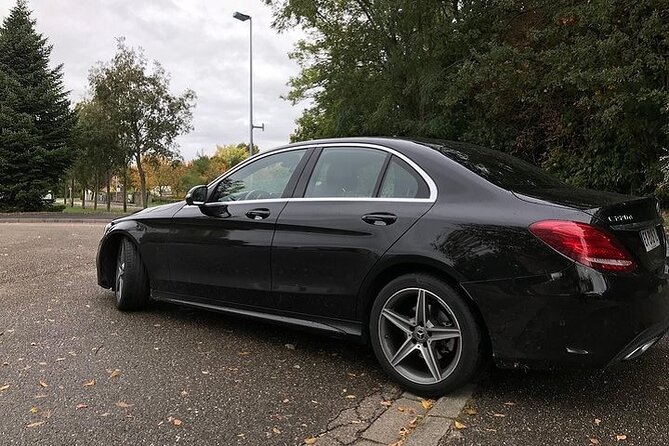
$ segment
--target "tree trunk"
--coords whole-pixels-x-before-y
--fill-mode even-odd
[[[100,182],[99,173],[96,173],[94,183],[95,183],[94,187],[93,196],[94,204],[93,206],[94,210],[97,210],[98,204],[98,194]]]
[[[122,194],[123,192],[123,212],[126,213],[127,211],[127,164],[124,168],[123,179]]]
[[[107,190],[106,198],[107,206],[107,211],[110,211],[111,201],[111,193],[110,189],[111,177],[111,172],[107,172],[106,182]]]
[[[75,183],[74,178],[71,179],[70,196],[70,207],[72,207],[74,206],[73,202],[74,190]]]
[[[86,186],[82,184],[82,193],[81,197],[82,209],[85,209],[86,197]]]
[[[141,157],[138,153],[135,158],[140,179],[140,186],[141,204],[142,208],[147,208],[147,199],[146,180],[145,173],[141,161]]]

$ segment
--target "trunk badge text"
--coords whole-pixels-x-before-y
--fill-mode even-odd
[[[629,221],[633,220],[633,216],[629,215],[614,215],[616,216],[611,216],[607,217],[610,222],[614,222]]]

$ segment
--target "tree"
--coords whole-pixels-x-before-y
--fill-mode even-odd
[[[220,173],[233,167],[248,158],[249,154],[249,145],[245,143],[239,143],[241,144],[218,145],[214,158],[220,159],[225,168]],[[253,154],[258,153],[258,147],[254,144]]]
[[[122,151],[126,156],[127,162],[134,161],[138,172],[140,183],[140,199],[143,207],[147,207],[147,189],[145,168],[142,161],[145,156],[172,157],[176,154],[175,137],[191,130],[192,111],[196,96],[192,90],[188,90],[179,96],[174,96],[169,89],[169,76],[158,62],[154,63],[151,71],[141,48],[137,50],[127,47],[121,37],[118,41],[116,56],[108,63],[101,63],[89,74],[89,82],[96,99],[100,101],[109,113],[118,131],[118,140]]]
[[[81,101],[75,108],[77,121],[73,131],[72,144],[76,152],[76,159],[72,172],[75,178],[84,187],[93,186],[94,208],[97,208],[98,193],[103,181],[106,183],[107,193],[107,208],[110,209],[109,195],[111,178],[115,171],[119,170],[125,166],[126,156],[119,148],[117,131],[108,109],[98,100],[94,99]]]
[[[641,194],[655,191],[661,182],[660,157],[669,144],[669,4],[664,0],[593,0],[588,2],[532,0],[463,0],[448,2],[440,0],[318,0],[265,0],[274,7],[275,27],[281,30],[300,25],[309,37],[298,43],[292,56],[301,66],[301,73],[290,81],[292,101],[310,100],[312,104],[298,120],[294,140],[336,136],[385,135],[449,138],[478,143],[514,154],[556,173],[574,185]]]
[[[44,207],[42,198],[50,189],[54,189],[72,160],[71,153],[68,143],[74,120],[62,81],[62,64],[50,69],[50,57],[52,48],[47,39],[37,32],[27,4],[24,0],[18,0],[0,27],[0,210],[38,210]]]

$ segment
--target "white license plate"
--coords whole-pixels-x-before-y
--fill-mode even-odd
[[[648,252],[654,249],[660,245],[659,237],[658,237],[656,228],[645,229],[640,231],[640,235],[647,253]]]

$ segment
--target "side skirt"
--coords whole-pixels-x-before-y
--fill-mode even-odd
[[[255,309],[225,306],[211,303],[193,300],[190,296],[156,291],[152,290],[151,298],[157,301],[170,303],[212,311],[227,314],[260,320],[270,323],[285,325],[307,330],[320,332],[327,335],[340,338],[348,338],[362,342],[361,324],[354,322],[319,318],[305,319],[296,316],[265,312]]]

